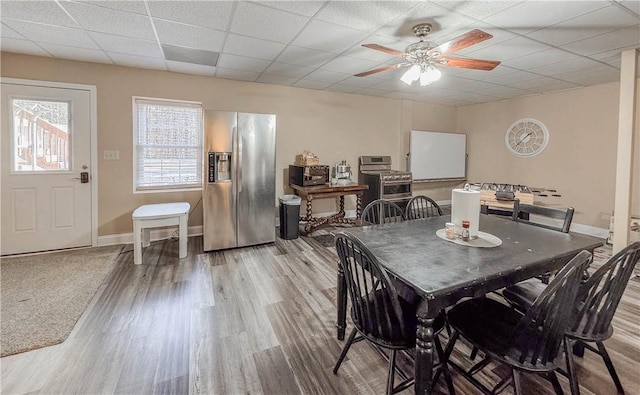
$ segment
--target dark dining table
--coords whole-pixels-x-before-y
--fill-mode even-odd
[[[346,232],[358,237],[369,249],[394,279],[401,296],[418,303],[415,360],[415,394],[430,394],[434,385],[432,373],[434,361],[433,324],[435,318],[442,309],[453,305],[463,297],[478,297],[534,276],[559,269],[579,252],[583,250],[591,251],[604,244],[602,239],[586,235],[573,233],[563,233],[490,215],[480,215],[479,230],[499,238],[503,243],[497,247],[483,248],[462,245],[440,238],[436,233],[450,220],[450,216],[444,216],[350,229]],[[342,267],[338,264],[337,285],[337,327],[339,339],[344,339],[347,308],[347,292]]]

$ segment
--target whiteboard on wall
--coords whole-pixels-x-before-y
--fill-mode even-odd
[[[412,173],[413,181],[420,181],[422,180],[429,181],[455,179],[464,179],[466,175],[466,134],[423,131],[410,131],[410,140],[409,169]]]

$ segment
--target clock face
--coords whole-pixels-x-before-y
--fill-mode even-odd
[[[526,118],[514,122],[507,130],[505,136],[505,144],[509,151],[515,155],[525,157],[529,157],[537,155],[545,149],[549,140],[549,134],[548,130],[544,124],[536,119]]]

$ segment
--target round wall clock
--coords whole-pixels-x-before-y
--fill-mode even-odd
[[[541,122],[535,119],[529,118],[525,118],[514,122],[507,130],[505,136],[505,144],[509,151],[515,155],[523,157],[529,157],[537,155],[545,149],[549,141],[549,132],[545,125]]]

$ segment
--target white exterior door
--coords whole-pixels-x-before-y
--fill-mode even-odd
[[[91,160],[91,94],[89,90],[35,86],[3,82],[1,92],[1,178],[1,235],[0,254],[6,255],[87,246],[92,246],[92,215]]]

